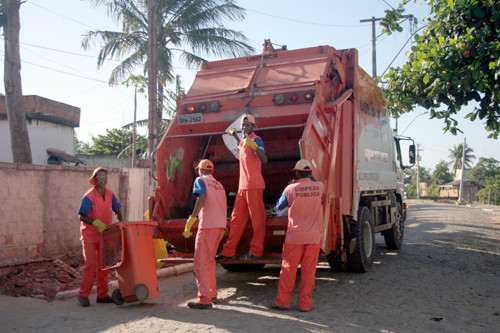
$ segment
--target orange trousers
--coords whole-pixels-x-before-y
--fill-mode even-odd
[[[93,242],[82,240],[83,255],[84,259],[84,264],[82,272],[82,280],[79,292],[79,296],[88,297],[92,290],[96,270],[97,268],[97,298],[103,298],[108,296],[108,270],[100,270],[100,254],[101,250],[99,242]]]
[[[194,269],[198,291],[198,302],[202,304],[211,304],[213,298],[217,297],[217,291],[215,274],[216,266],[215,256],[220,242],[224,236],[225,230],[224,228],[213,228],[209,229],[198,229],[195,241],[194,265]]]
[[[254,190],[248,190],[240,189],[237,194],[231,218],[229,235],[221,253],[223,256],[231,257],[236,255],[236,249],[246,227],[249,217],[251,219],[253,230],[253,236],[250,243],[250,248],[249,252],[259,257],[263,255],[266,224],[266,213],[263,198],[264,189]]]
[[[305,310],[310,310],[312,306],[312,294],[315,284],[315,278],[316,268],[318,260],[320,248],[320,244],[292,244],[284,243],[282,254],[282,264],[280,273],[280,277],[278,285],[278,295],[274,304],[289,307],[291,302],[291,295],[294,288],[299,263],[301,262],[301,276],[298,294],[298,298],[299,308]]]

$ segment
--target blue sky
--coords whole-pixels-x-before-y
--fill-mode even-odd
[[[76,129],[77,137],[88,143],[92,136],[105,133],[105,128],[115,128],[131,122],[133,118],[133,87],[109,87],[107,83],[111,71],[119,62],[111,61],[97,71],[97,46],[85,52],[81,47],[82,36],[89,30],[115,30],[118,26],[107,16],[105,8],[94,8],[84,0],[27,0],[21,7],[21,37],[22,82],[24,95],[37,95],[82,108],[80,126]],[[291,0],[239,0],[238,4],[247,9],[246,20],[239,22],[230,22],[227,26],[244,33],[259,54],[264,39],[270,38],[273,43],[293,49],[328,44],[338,49],[358,48],[360,64],[368,73],[372,73],[371,32],[371,23],[360,23],[360,20],[383,16],[385,10],[399,3],[394,0],[358,0],[348,1],[326,0],[305,1]],[[489,139],[481,121],[472,122],[463,119],[464,109],[457,118],[464,133],[456,136],[443,132],[444,123],[440,120],[430,120],[423,108],[401,117],[398,121],[399,132],[412,137],[421,146],[421,165],[432,170],[440,160],[448,161],[449,149],[463,142],[465,135],[468,145],[474,149],[476,157],[493,157],[500,161],[500,146],[496,140]],[[407,21],[403,25],[406,31],[389,36],[381,34],[381,26],[376,24],[377,46],[377,74],[383,73],[391,63],[395,66],[404,64],[409,43],[404,46],[410,36],[409,25]],[[407,7],[407,14],[413,14],[418,20],[418,29],[424,24],[423,20],[428,14],[428,7],[418,0]],[[196,73],[195,69],[188,70],[183,64],[177,64],[176,73],[180,75],[186,90],[190,87]],[[138,119],[146,119],[148,107],[145,96],[139,96]],[[5,54],[2,42],[0,53]],[[3,77],[3,65],[0,70]]]

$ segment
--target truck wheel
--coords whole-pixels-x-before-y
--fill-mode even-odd
[[[112,293],[112,295],[111,297],[113,301],[116,305],[120,305],[124,304],[124,300],[119,289],[115,289]]]
[[[345,272],[346,270],[346,264],[338,260],[337,256],[332,251],[330,254],[326,255],[329,265],[332,271],[337,272]]]
[[[358,220],[355,227],[355,234],[357,238],[356,246],[353,253],[350,256],[347,266],[350,270],[360,272],[366,272],[370,270],[373,264],[375,251],[375,239],[373,223],[370,211],[366,206],[360,206],[358,212]]]
[[[265,265],[266,264],[251,264],[249,265],[251,270],[254,271],[259,271],[263,269]]]
[[[404,222],[402,208],[401,204],[397,201],[397,208],[396,219],[395,223],[392,228],[385,231],[383,233],[384,238],[387,248],[392,249],[400,249],[403,243],[404,231]]]
[[[233,272],[252,271],[257,271],[262,269],[265,265],[266,264],[221,264],[222,267],[228,271]]]
[[[237,272],[244,271],[246,265],[240,264],[221,264],[222,267],[226,270],[230,272]]]

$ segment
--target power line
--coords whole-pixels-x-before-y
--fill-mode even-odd
[[[404,44],[401,49],[400,49],[396,55],[391,61],[387,67],[382,74],[381,77],[383,77],[385,73],[388,69],[397,58],[402,51],[406,46],[407,44],[413,37],[417,32],[426,27],[428,26],[426,25],[423,26],[412,33],[408,39]]]
[[[61,53],[69,54],[77,56],[86,57],[94,59],[97,59],[98,57],[90,55],[83,54],[79,53],[62,50],[46,47],[28,43],[20,42],[18,44],[25,45],[37,48],[48,50]],[[119,60],[111,59],[108,60],[119,62]]]
[[[383,2],[393,10],[395,10],[395,8],[385,0],[380,0]]]
[[[28,64],[45,69],[56,72],[72,76],[78,77],[83,79],[90,80],[103,83],[109,83],[106,81],[94,78],[88,77],[81,75],[70,73],[52,68],[40,65],[26,61],[22,61],[23,64]],[[123,84],[119,84],[117,85],[121,85]]]
[[[27,3],[42,9],[55,15],[59,16],[68,20],[74,22],[92,29],[96,30],[95,28],[90,26],[85,23],[78,21],[66,16],[53,11],[46,8],[37,4],[30,0],[25,2]]]
[[[67,68],[76,71],[74,72],[78,72],[82,74],[83,74],[81,71],[75,68],[68,66],[60,64],[52,60],[42,56],[37,53],[34,52],[28,49],[29,48],[22,47],[22,51],[23,50],[32,54],[46,61],[59,65],[63,66]]]
[[[287,21],[312,25],[319,26],[333,27],[340,28],[358,27],[362,27],[364,25],[335,25],[322,23],[312,22],[305,21],[287,18],[274,15],[246,8],[247,11],[254,12],[263,15]]]

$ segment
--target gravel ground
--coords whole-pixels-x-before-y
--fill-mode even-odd
[[[318,263],[313,308],[309,313],[299,313],[295,289],[291,311],[281,312],[267,308],[276,295],[280,266],[266,266],[262,271],[233,273],[218,267],[217,275],[220,301],[210,310],[190,310],[186,302],[196,299],[196,286],[192,272],[159,280],[160,298],[117,306],[113,304],[95,304],[95,293],[91,298],[91,307],[79,308],[76,298],[48,302],[36,298],[0,296],[0,320],[3,332],[149,332],[375,332],[500,332],[500,207],[480,205],[462,206],[452,204],[411,201],[406,225],[404,246],[398,251],[387,250],[381,236],[377,236],[376,261],[372,271],[362,274],[332,272],[325,261]]]

